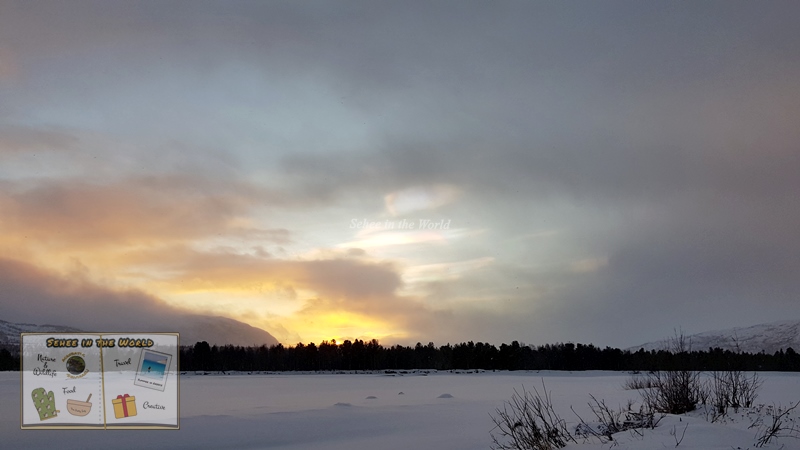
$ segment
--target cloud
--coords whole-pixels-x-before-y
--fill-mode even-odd
[[[44,152],[53,151],[72,150],[76,148],[78,142],[78,138],[67,132],[54,129],[40,129],[23,126],[6,125],[0,127],[0,157],[27,152]]]
[[[55,268],[51,259],[77,257],[96,274],[99,266],[168,292],[276,289],[301,306],[296,318],[313,322],[315,312],[342,326],[360,321],[399,335],[436,335],[448,340],[468,339],[589,340],[627,345],[659,338],[677,325],[728,327],[731,321],[778,319],[796,310],[800,215],[800,133],[795,123],[800,112],[797,4],[768,8],[746,4],[720,9],[716,4],[696,4],[680,10],[661,4],[568,5],[400,4],[345,4],[243,3],[184,8],[180,4],[126,3],[114,8],[53,3],[44,9],[14,4],[0,18],[0,73],[17,77],[0,106],[0,158],[14,163],[0,169],[0,252]],[[318,225],[329,220],[400,218],[425,211],[453,220],[450,233],[399,233],[381,229],[351,235]],[[361,249],[362,255],[321,256],[323,251],[350,247]],[[287,324],[286,336],[299,330]]]
[[[176,298],[212,293],[218,300],[219,305],[231,304],[227,311],[242,320],[248,319],[268,329],[283,330],[280,335],[311,340],[375,337],[399,339],[423,339],[438,326],[432,312],[419,295],[401,294],[404,286],[399,267],[389,263],[372,261],[360,255],[358,259],[339,257],[332,259],[287,260],[250,253],[237,253],[230,249],[217,249],[213,251],[199,251],[184,247],[174,247],[157,251],[133,252],[122,266],[158,274],[157,288]],[[248,308],[254,311],[262,311],[275,303],[278,297],[295,305],[289,313],[254,318],[257,313],[243,313],[239,311],[244,302],[234,295],[247,295]],[[299,334],[293,334],[287,330],[298,330]],[[468,270],[467,265],[457,270]],[[486,263],[474,261],[471,265]]]
[[[20,75],[15,53],[8,47],[0,45],[0,82],[16,81]]]
[[[59,247],[76,248],[85,250],[112,245],[119,247],[157,242],[164,240],[178,242],[223,234],[280,243],[289,242],[289,231],[284,229],[263,229],[240,225],[259,203],[268,203],[275,198],[268,192],[246,183],[222,182],[177,174],[168,176],[146,176],[117,180],[107,183],[94,183],[82,180],[43,180],[35,182],[6,182],[0,198],[0,213],[5,217],[4,226],[6,234],[24,234],[30,238],[44,242],[48,241]]]
[[[287,260],[275,258],[256,252],[242,253],[232,249],[219,248],[209,251],[200,251],[184,246],[174,246],[160,249],[131,252],[125,257],[123,264],[132,266],[145,267],[165,274],[161,279],[166,282],[172,282],[183,285],[183,280],[196,280],[200,289],[212,287],[222,289],[245,285],[267,284],[280,281],[299,284],[306,288],[313,289],[335,298],[351,298],[358,299],[381,295],[390,294],[400,286],[400,279],[390,263],[377,263],[348,259]]]
[[[387,211],[393,216],[404,215],[415,211],[435,209],[452,201],[458,191],[454,187],[443,185],[436,185],[429,187],[413,187],[387,194],[384,198]]]
[[[388,311],[402,309],[402,305],[410,301],[396,296],[396,292],[402,285],[402,279],[393,264],[341,258],[337,259],[290,260],[262,256],[257,254],[237,253],[224,249],[213,251],[198,251],[187,248],[174,247],[155,252],[134,253],[124,264],[130,267],[137,267],[160,274],[159,285],[178,291],[216,291],[221,295],[233,291],[248,291],[259,292],[277,289],[283,290],[312,292],[317,303],[322,302],[329,307],[369,314],[379,315]],[[311,299],[297,299],[302,301]]]
[[[182,333],[182,342],[190,344],[199,340],[222,344],[233,343],[244,345],[276,343],[275,339],[266,332],[227,318],[201,315],[172,307],[157,298],[137,290],[117,291],[97,285],[75,274],[65,276],[44,270],[23,262],[0,258],[0,283],[4,288],[0,294],[0,302],[4,320],[17,322],[71,326],[87,331],[152,332],[168,332],[177,331]]]

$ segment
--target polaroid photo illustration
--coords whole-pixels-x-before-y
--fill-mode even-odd
[[[166,387],[166,383],[172,355],[151,350],[143,349],[134,382],[135,385],[157,390],[164,391]]]

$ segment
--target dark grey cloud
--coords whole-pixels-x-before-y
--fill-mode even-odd
[[[690,4],[609,2],[545,3],[411,2],[376,4],[372,2],[198,3],[137,2],[33,5],[9,2],[0,23],[0,42],[13,59],[15,77],[0,87],[15,106],[0,116],[12,123],[4,141],[31,142],[19,105],[47,106],[82,99],[83,110],[102,116],[139,92],[156,103],[126,104],[133,122],[182,143],[189,154],[209,130],[227,130],[257,149],[246,157],[264,162],[268,188],[243,197],[281,205],[298,203],[309,210],[418,185],[453,184],[463,191],[457,207],[443,208],[455,221],[502,231],[494,239],[510,238],[550,227],[560,231],[565,247],[553,255],[553,267],[528,269],[518,254],[513,259],[486,244],[485,253],[498,258],[498,270],[475,277],[505,297],[510,273],[531,279],[520,285],[536,295],[509,293],[510,306],[497,306],[494,313],[441,311],[439,319],[453,335],[467,340],[476,329],[495,339],[509,340],[519,333],[539,340],[580,338],[626,345],[657,338],[679,325],[692,331],[796,315],[800,248],[800,149],[799,115],[800,37],[795,21],[800,9],[796,2],[747,3],[707,2]],[[295,80],[305,80],[363,118],[364,138],[346,143],[333,139],[335,112],[314,116],[317,104],[301,105],[282,116],[259,119],[297,122],[321,135],[317,141],[285,146],[273,130],[261,134],[215,122],[224,102],[276,111],[307,99],[261,96]],[[253,205],[226,201],[209,205],[203,195],[187,225],[210,224]],[[82,189],[44,185],[15,196],[20,211],[47,210],[55,192],[83,194]],[[333,288],[338,271],[353,268],[336,265],[313,270],[307,282]],[[212,188],[224,191],[248,164],[233,149],[221,149],[236,168]],[[578,274],[569,271],[568,260],[594,257],[609,261],[595,272]],[[368,272],[389,297],[400,284],[392,271]],[[171,206],[147,195],[130,203],[147,205],[139,223]],[[432,292],[455,297],[476,286],[442,281]],[[103,121],[87,113],[87,128],[107,120],[112,133],[124,130],[126,121],[113,115]],[[216,166],[216,159],[184,167],[179,157],[170,169],[189,172]],[[56,145],[67,136],[38,134],[35,141]],[[249,73],[221,87],[226,71]],[[55,92],[54,101],[38,90]],[[519,244],[535,250],[539,242]],[[621,336],[626,323],[632,337]]]

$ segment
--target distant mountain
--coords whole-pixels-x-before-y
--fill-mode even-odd
[[[9,346],[18,348],[20,344],[19,337],[20,333],[35,332],[80,332],[81,330],[71,327],[51,325],[39,325],[23,323],[14,323],[0,320],[0,345]]]
[[[191,345],[197,342],[206,341],[210,344],[222,345],[227,344],[246,346],[274,345],[278,343],[277,339],[264,330],[236,320],[218,316],[189,315],[176,318],[175,329],[181,333],[180,338],[181,345]]]
[[[180,333],[180,340],[182,345],[191,345],[200,341],[206,341],[210,344],[223,345],[228,344],[246,346],[273,345],[279,343],[271,334],[263,330],[235,320],[217,316],[187,315],[172,318],[169,326],[161,325],[149,326],[132,323],[124,329],[119,329],[118,332],[169,332],[176,331]],[[98,324],[99,329],[93,330],[82,330],[68,326],[42,325],[9,322],[0,320],[0,346],[19,348],[19,334],[25,332],[78,332],[85,331],[90,332],[99,331],[112,332],[117,331]]]
[[[691,348],[695,350],[703,350],[718,347],[724,350],[739,351],[750,353],[758,353],[762,351],[769,354],[792,347],[795,351],[800,351],[800,320],[789,320],[756,325],[748,327],[737,327],[728,329],[705,332],[687,336],[687,340],[691,343]],[[632,347],[628,350],[636,351],[642,348],[646,350],[655,350],[667,348],[667,341],[658,341]]]

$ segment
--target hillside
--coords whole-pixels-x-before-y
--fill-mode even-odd
[[[11,348],[19,348],[19,334],[25,332],[90,332],[99,331],[144,332],[175,331],[181,333],[181,345],[190,345],[200,341],[206,341],[213,345],[222,345],[229,344],[247,346],[264,344],[269,346],[277,343],[276,339],[266,331],[235,320],[222,317],[195,315],[188,315],[175,318],[167,330],[164,325],[158,325],[157,328],[141,326],[134,323],[124,329],[112,330],[102,324],[98,330],[80,329],[68,326],[46,325],[40,325],[24,323],[17,323],[0,320],[0,346]]]
[[[704,332],[688,336],[690,340],[692,349],[701,350],[718,347],[727,350],[751,353],[758,353],[762,351],[769,354],[792,347],[795,351],[800,350],[800,320],[789,320],[742,327],[738,327],[727,329]],[[632,347],[628,350],[635,351],[641,348],[648,350],[655,350],[668,347],[664,340],[642,344]]]
[[[19,338],[19,333],[36,332],[80,332],[81,330],[71,327],[51,325],[41,325],[22,323],[14,323],[0,320],[0,345],[18,348],[20,343]]]

